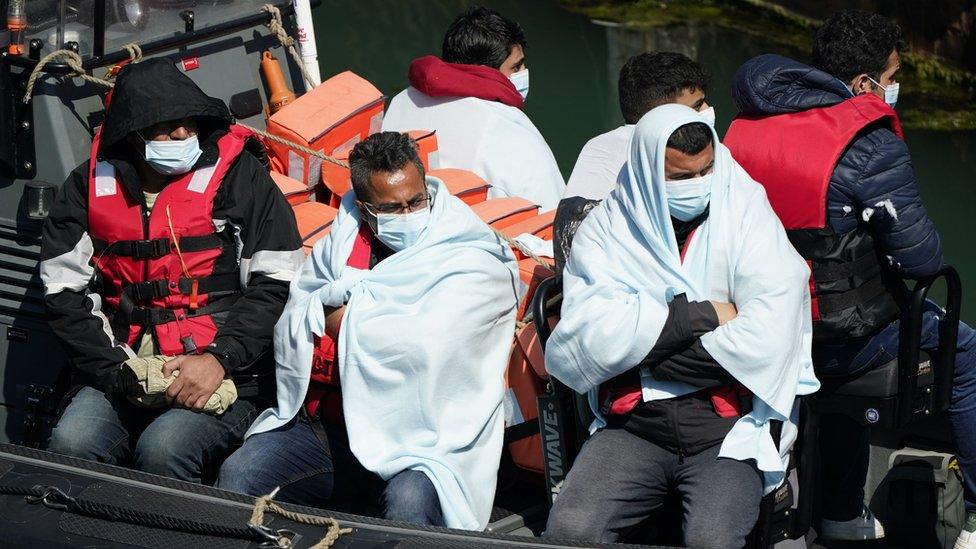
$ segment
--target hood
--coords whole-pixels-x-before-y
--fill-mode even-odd
[[[524,101],[510,79],[496,69],[487,66],[451,63],[447,63],[435,56],[425,56],[412,61],[408,73],[408,78],[411,86],[431,97],[474,97],[490,101],[497,101],[516,108],[522,108]]]
[[[741,115],[768,115],[789,113],[833,105],[852,97],[851,93],[844,83],[829,74],[804,64],[782,56],[766,53],[748,61],[739,68],[733,77],[732,97]]]
[[[189,117],[199,117],[210,119],[201,121],[207,130],[226,128],[233,120],[225,103],[219,99],[208,96],[187,76],[166,58],[156,58],[125,65],[120,72],[112,92],[111,101],[102,130],[99,151],[100,157],[124,139],[130,132],[140,130],[161,122]]]

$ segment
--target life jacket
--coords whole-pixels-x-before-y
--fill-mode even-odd
[[[213,315],[227,312],[240,295],[241,281],[233,229],[218,230],[213,219],[213,202],[227,171],[241,153],[251,132],[232,125],[229,132],[218,140],[219,158],[215,165],[199,168],[175,179],[159,193],[151,211],[146,211],[138,197],[133,197],[118,178],[114,166],[97,158],[101,132],[96,133],[91,150],[88,201],[89,232],[93,242],[96,274],[91,287],[107,301],[115,335],[134,347],[147,329],[151,330],[160,354],[169,355],[193,354],[203,349],[214,340],[218,327]]]
[[[313,335],[311,378],[305,401],[305,409],[309,416],[315,418],[320,411],[327,422],[338,425],[343,424],[342,405],[338,364],[337,341],[328,335],[321,337]],[[361,270],[370,269],[373,233],[367,224],[363,223],[355,240],[350,254],[347,260],[347,266]]]
[[[633,411],[642,401],[642,388],[640,384],[628,384],[616,386],[611,382],[601,384],[598,394],[598,401],[601,405],[601,413],[608,416],[619,415],[625,415]],[[751,409],[751,403],[752,393],[739,383],[734,385],[716,387],[708,390],[709,397],[717,416],[721,418],[730,418],[742,415],[743,410]],[[688,236],[680,252],[680,261],[683,263],[687,251],[698,230],[696,227]]]
[[[873,94],[863,94],[832,106],[785,114],[758,116],[740,115],[734,120],[725,136],[724,143],[741,166],[758,182],[764,186],[770,204],[781,220],[793,245],[811,268],[810,288],[815,340],[824,341],[864,336],[889,323],[898,315],[898,306],[886,288],[885,279],[887,275],[872,235],[864,227],[843,235],[835,233],[827,222],[827,197],[830,181],[841,155],[864,128],[880,123],[888,125],[899,138],[903,138],[901,124],[894,110]]]

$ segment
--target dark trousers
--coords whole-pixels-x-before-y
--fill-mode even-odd
[[[217,487],[255,496],[265,495],[280,486],[276,500],[333,510],[383,516],[388,519],[427,525],[443,526],[441,507],[435,487],[426,475],[420,471],[405,470],[385,482],[362,466],[351,452],[344,427],[326,425],[325,432],[329,448],[324,447],[306,419],[297,419],[284,426],[268,432],[252,435],[221,467]]]
[[[825,518],[842,521],[853,519],[861,514],[865,497],[864,489],[869,463],[869,430],[846,416],[829,414],[821,418],[820,446],[822,473],[823,514]],[[976,331],[961,322],[958,331],[955,377],[949,414],[957,456],[964,479],[966,508],[968,512],[976,512]],[[825,376],[848,375],[879,367],[897,358],[899,345],[899,322],[896,321],[866,341],[844,345],[818,345],[813,352],[818,375]],[[942,310],[930,302],[923,315],[921,347],[926,350],[938,349],[938,331]]]
[[[762,479],[754,464],[718,457],[720,444],[695,455],[683,458],[625,430],[608,428],[597,432],[585,443],[552,507],[545,534],[550,537],[598,542],[616,542],[649,516],[651,512],[663,504],[670,491],[677,492],[682,502],[684,543],[691,548],[742,548],[757,519],[763,490]]]

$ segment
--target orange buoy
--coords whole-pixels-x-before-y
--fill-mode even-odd
[[[277,59],[272,55],[270,51],[264,51],[260,65],[260,69],[265,79],[268,89],[268,106],[269,114],[273,114],[289,103],[293,102],[296,98],[295,94],[288,88],[280,65]]]

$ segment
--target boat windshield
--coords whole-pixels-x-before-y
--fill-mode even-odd
[[[180,14],[186,10],[194,12],[194,29],[199,30],[258,12],[269,0],[106,0],[104,48],[106,53],[117,51],[124,45],[131,43],[141,44],[182,33],[186,26]],[[79,52],[84,57],[92,55],[94,39],[94,15],[93,0],[31,0],[26,3],[28,21],[27,38],[39,38],[44,43],[43,54],[58,48],[65,42],[73,41],[79,43]]]

